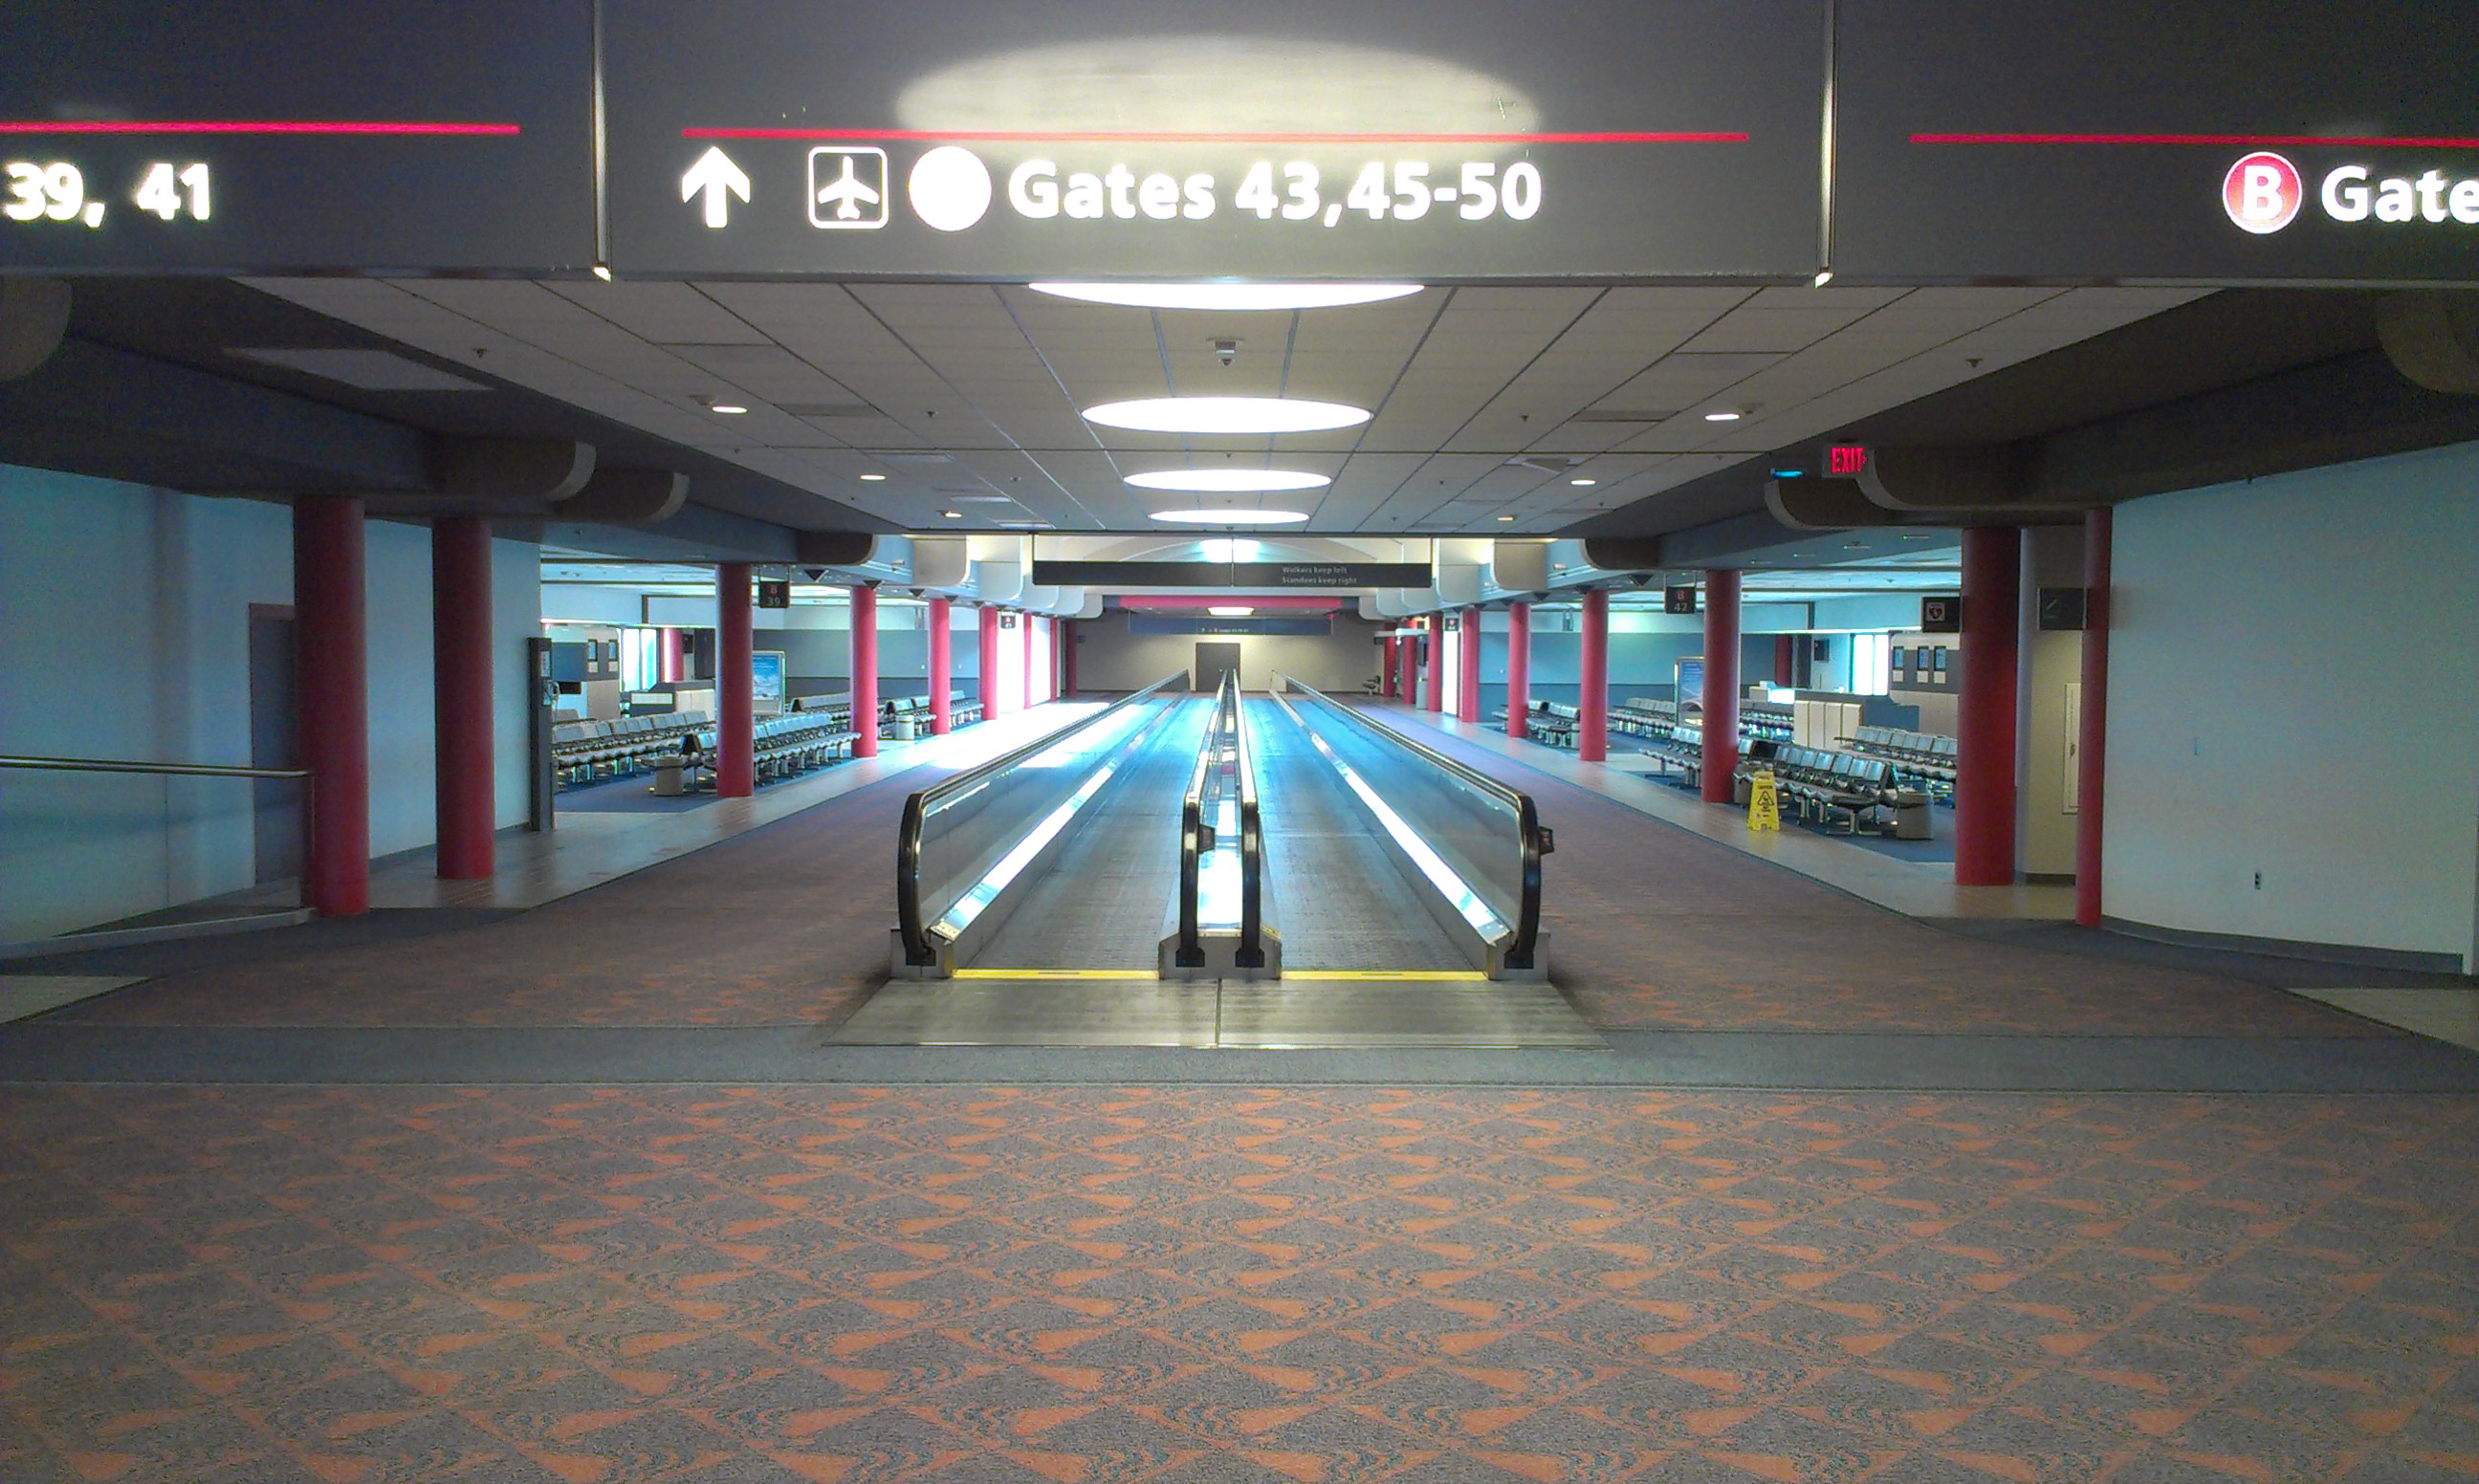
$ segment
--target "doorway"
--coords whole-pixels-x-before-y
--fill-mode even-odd
[[[248,619],[248,651],[250,762],[252,768],[290,769],[300,767],[296,705],[294,610],[286,606],[251,604]],[[301,812],[301,780],[252,780],[253,810],[254,881],[259,883],[297,879],[304,866],[304,823]]]
[[[1195,644],[1195,660],[1193,674],[1193,689],[1199,693],[1212,694],[1218,692],[1225,675],[1240,672],[1241,645],[1235,643],[1200,643]]]

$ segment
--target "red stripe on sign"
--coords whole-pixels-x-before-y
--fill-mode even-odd
[[[1909,136],[1910,142],[1928,144],[2008,144],[2196,145],[2252,147],[2279,146],[2403,147],[2479,149],[2479,138],[2135,134],[1916,133]]]
[[[1749,141],[1744,132],[1367,133],[1364,132],[1291,132],[1288,133],[1092,131],[926,130],[688,127],[681,131],[683,138],[701,140],[773,140],[872,142],[878,141],[1090,142],[1357,144],[1362,143],[1717,143]]]
[[[218,135],[407,136],[517,136],[524,131],[515,123],[464,123],[407,121],[331,121],[144,120],[0,120],[0,134],[120,135],[150,134]]]

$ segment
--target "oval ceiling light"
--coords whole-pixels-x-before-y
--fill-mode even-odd
[[[1331,485],[1331,476],[1307,472],[1227,468],[1203,468],[1162,471],[1126,475],[1125,482],[1134,487],[1164,491],[1225,493],[1259,493],[1308,490]]]
[[[1215,618],[1242,618],[1254,616],[1254,606],[1240,605],[1217,605],[1207,608],[1209,615]]]
[[[1092,303],[1156,309],[1231,311],[1275,311],[1341,307],[1384,301],[1419,293],[1425,286],[1414,283],[1193,282],[1160,283],[1047,282],[1032,282],[1028,287],[1042,294]]]
[[[1306,512],[1272,509],[1240,508],[1237,509],[1201,509],[1151,512],[1151,520],[1163,523],[1225,525],[1260,525],[1302,523],[1310,519]]]
[[[1703,415],[1704,421],[1718,422],[1732,422],[1740,420],[1742,416],[1741,412],[1725,410],[1707,413]]]
[[[1191,434],[1271,434],[1334,430],[1366,422],[1373,415],[1367,410],[1343,404],[1282,397],[1191,397],[1137,399],[1101,404],[1082,411],[1086,421],[1126,430]]]

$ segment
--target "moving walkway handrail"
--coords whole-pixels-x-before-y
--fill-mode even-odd
[[[1221,753],[1228,737],[1239,805],[1238,848],[1241,864],[1240,919],[1235,964],[1248,968],[1265,967],[1262,929],[1263,832],[1238,672],[1225,672],[1182,806],[1178,945],[1174,960],[1183,967],[1196,967],[1205,961],[1201,936],[1200,857],[1208,850],[1222,848],[1207,819],[1220,792]]]
[[[316,788],[314,777],[309,770],[110,759],[0,755],[0,769],[52,772],[135,774],[171,778],[186,777],[299,780],[301,787],[301,837],[306,847],[316,847]],[[298,902],[305,910],[312,906],[311,873],[305,868],[298,878]]]
[[[1542,888],[1542,858],[1547,852],[1534,801],[1528,795],[1384,724],[1360,709],[1342,703],[1296,678],[1276,672],[1273,684],[1302,692],[1367,730],[1407,751],[1462,782],[1499,801],[1516,815],[1521,886],[1517,915],[1505,959],[1510,967],[1532,968],[1539,935]]]
[[[907,963],[927,966],[938,961],[929,936],[920,896],[920,874],[924,833],[929,816],[942,801],[964,794],[1024,760],[1061,744],[1127,707],[1139,704],[1173,684],[1186,685],[1188,676],[1183,670],[1128,695],[1063,729],[1044,736],[907,797],[899,830],[897,882],[900,931]]]

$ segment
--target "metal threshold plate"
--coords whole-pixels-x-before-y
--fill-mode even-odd
[[[1306,977],[1270,983],[1024,978],[891,982],[829,1037],[837,1045],[1093,1046],[1258,1049],[1506,1048],[1605,1049],[1605,1043],[1551,986],[1543,984],[1357,977],[1328,980]]]
[[[1278,983],[1228,983],[1222,987],[1217,1045],[1229,1048],[1535,1048],[1603,1049],[1606,1043],[1577,1014],[1554,987],[1541,983],[1361,978],[1326,981],[1289,977]]]

